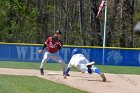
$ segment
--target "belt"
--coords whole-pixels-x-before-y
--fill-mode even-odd
[[[55,52],[48,52],[51,53],[57,53]]]

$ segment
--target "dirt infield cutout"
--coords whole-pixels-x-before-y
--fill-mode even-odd
[[[87,74],[83,74],[79,72],[70,72],[70,74],[71,76],[66,79],[64,79],[62,75],[62,71],[53,71],[45,70],[45,75],[40,75],[40,71],[39,70],[29,69],[18,69],[4,68],[0,68],[0,74],[15,75],[19,75],[36,76],[45,79],[53,81],[59,83],[67,85],[72,87],[77,88],[81,90],[85,90],[89,92],[90,93],[140,93],[140,75],[136,75],[122,74],[113,74],[105,73],[105,74],[107,78],[107,82],[102,82],[102,81],[101,77],[97,74],[93,74],[89,75]]]

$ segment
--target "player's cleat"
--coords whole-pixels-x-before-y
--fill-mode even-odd
[[[92,67],[93,64],[94,66],[95,62],[89,62],[91,63],[87,63],[86,65],[88,68]]]
[[[94,62],[89,62],[91,63],[87,63],[86,66],[90,65],[94,65],[96,63]]]
[[[40,70],[41,75],[44,75],[44,71],[42,67]]]
[[[106,82],[106,78],[104,74],[102,72],[101,75],[103,82]]]

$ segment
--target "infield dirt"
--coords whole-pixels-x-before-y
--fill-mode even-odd
[[[45,70],[45,75],[40,75],[40,71],[39,70],[29,69],[18,69],[4,68],[0,68],[0,74],[15,75],[19,75],[36,76],[45,79],[53,81],[59,83],[67,85],[72,87],[77,88],[81,90],[84,90],[90,93],[140,93],[140,75],[136,75],[122,74],[113,74],[105,73],[107,80],[107,82],[102,82],[102,81],[101,77],[97,74],[94,74],[96,73],[90,75],[86,74],[83,74],[79,72],[72,72],[71,70],[70,74],[71,76],[66,79],[64,79],[62,75],[62,71],[53,71]]]

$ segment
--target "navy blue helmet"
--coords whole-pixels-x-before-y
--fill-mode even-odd
[[[72,55],[72,56],[76,54],[79,54],[80,53],[80,49],[76,48],[74,50],[73,48]]]

